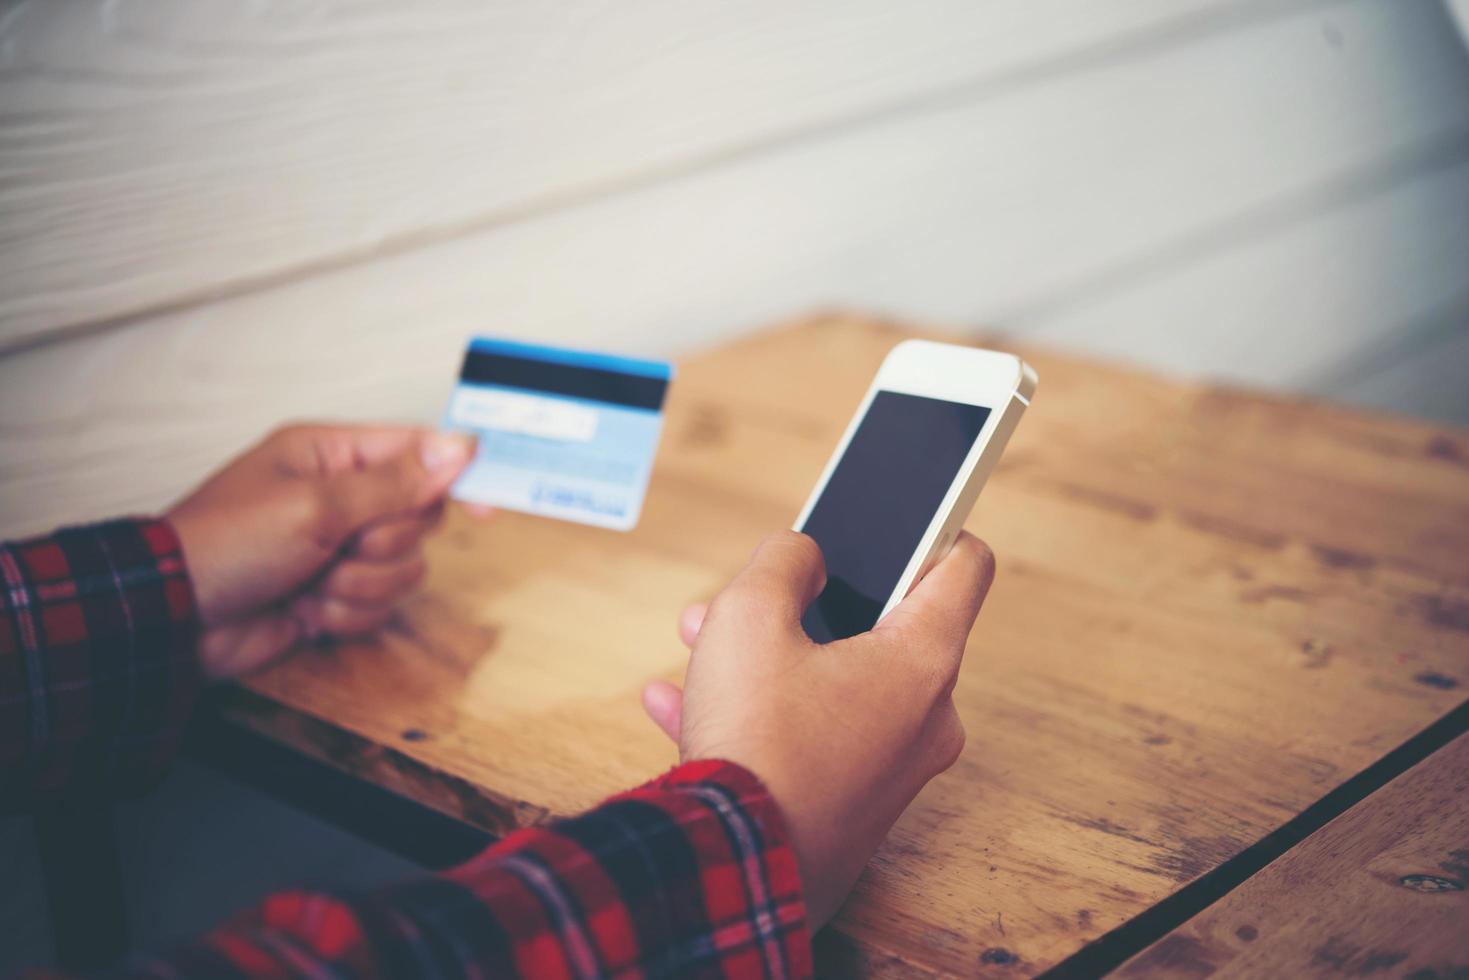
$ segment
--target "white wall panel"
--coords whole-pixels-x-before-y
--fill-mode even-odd
[[[1365,364],[1311,386],[1325,397],[1345,398],[1366,407],[1425,418],[1452,426],[1469,427],[1469,289],[1453,303],[1420,323],[1424,341],[1372,364]],[[1454,454],[1452,441],[1445,440],[1429,448],[1452,459],[1463,460]]]
[[[1389,355],[1407,341],[1419,322],[1459,304],[1469,285],[1469,131],[1425,155],[1426,170],[1414,172],[1411,163],[1397,170],[1398,180],[1335,206],[1318,205],[1288,222],[1275,224],[1262,214],[1263,230],[1221,236],[1187,261],[1117,276],[1062,302],[1047,302],[1003,325],[1043,343],[1141,363],[1168,373],[1216,378],[1287,389],[1337,374],[1365,351]],[[1350,390],[1336,393],[1350,400]]]
[[[512,219],[625,183],[640,181],[932,98],[992,90],[1066,59],[1124,57],[1132,49],[1269,12],[1260,0],[1130,0],[1101,7],[1076,0],[819,0],[725,3],[718,0],[578,0],[558,3],[464,0],[414,2],[209,0],[33,2],[9,3],[0,22],[0,349],[54,330],[116,318]]]
[[[1061,294],[1073,305],[1054,317],[1093,315],[1090,329],[1116,329],[1146,340],[1160,331],[1236,325],[1268,340],[1285,324],[1318,337],[1309,357],[1336,356],[1330,331],[1341,308],[1284,287],[1269,262],[1301,262],[1338,284],[1369,274],[1441,297],[1466,278],[1451,220],[1464,203],[1460,157],[1469,120],[1469,68],[1438,6],[1359,2],[1294,15],[1035,80],[1004,94],[915,111],[447,241],[0,360],[0,526],[3,533],[130,508],[155,508],[271,423],[302,414],[431,419],[440,411],[465,335],[484,330],[651,352],[676,351],[802,308],[841,304],[967,323],[1044,328],[1044,318],[1027,317]],[[1245,311],[1232,319],[1188,319],[1202,298]],[[1413,309],[1411,296],[1400,306],[1384,303],[1354,331]],[[1127,307],[1117,284],[1171,299]],[[1237,344],[1241,375],[1257,370],[1249,344]],[[1421,266],[1424,249],[1443,249],[1444,263]],[[1133,356],[1168,349],[1132,344]]]

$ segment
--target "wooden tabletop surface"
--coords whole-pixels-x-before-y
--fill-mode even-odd
[[[993,544],[1000,572],[971,640],[955,699],[970,736],[960,763],[925,789],[874,859],[837,921],[817,939],[818,963],[829,973],[1026,976],[1058,965],[1238,855],[1458,706],[1469,689],[1469,434],[1307,402],[1169,380],[1073,357],[1023,350],[1042,378],[1039,393],[967,526]],[[680,606],[718,590],[765,531],[789,525],[884,354],[912,330],[837,314],[759,334],[680,364],[642,525],[625,535],[507,513],[481,523],[455,512],[431,544],[428,585],[379,641],[313,650],[251,681],[221,708],[227,720],[497,833],[579,810],[674,763],[674,750],[641,714],[637,691],[650,677],[680,678],[686,657],[673,628]],[[1251,920],[1260,952],[1295,948],[1285,929],[1295,903],[1275,885],[1278,911]],[[1469,960],[1468,929],[1436,952]],[[1412,812],[1416,797],[1395,782],[1394,813]],[[1191,939],[1222,963],[1214,927]],[[1393,850],[1381,840],[1362,851],[1364,861]],[[1365,897],[1375,878],[1358,873],[1351,886]]]
[[[1359,804],[1127,964],[1118,974],[1125,977],[1177,975],[1225,978],[1379,974],[1416,980],[1449,980],[1469,974],[1469,750],[1469,734],[1464,734]]]

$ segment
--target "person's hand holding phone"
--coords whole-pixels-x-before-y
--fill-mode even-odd
[[[181,541],[193,584],[201,626],[200,657],[206,676],[214,680],[240,676],[277,658],[305,638],[364,634],[377,628],[388,618],[396,601],[418,584],[425,570],[420,541],[440,518],[448,489],[473,456],[473,438],[407,426],[295,425],[278,430],[220,470],[166,514]]]
[[[801,629],[802,613],[826,584],[820,548],[806,535],[785,531],[767,537],[745,568],[708,606],[687,609],[679,629],[692,650],[684,691],[662,681],[647,686],[643,701],[651,717],[678,743],[682,760],[720,758],[743,765],[762,779],[785,815],[798,859],[812,929],[822,926],[833,914],[894,822],[927,781],[953,764],[964,745],[964,731],[951,699],[969,632],[994,575],[994,559],[988,547],[967,532],[898,606],[871,631],[824,645],[814,644]]]

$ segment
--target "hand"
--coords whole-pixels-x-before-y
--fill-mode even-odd
[[[824,563],[817,544],[805,535],[783,531],[764,540],[742,572],[707,606],[686,609],[679,629],[692,650],[684,691],[662,681],[649,684],[642,697],[648,713],[679,745],[681,759],[720,758],[743,765],[762,779],[785,816],[798,861],[813,931],[831,917],[894,822],[928,780],[954,764],[964,744],[964,731],[951,699],[968,635],[995,572],[990,549],[971,535],[962,534],[951,551],[878,626],[868,633],[819,646],[803,632],[799,618],[825,585]]]
[[[233,678],[270,662],[304,639],[362,634],[374,630],[389,617],[394,602],[418,584],[425,570],[420,541],[440,518],[447,490],[473,455],[472,438],[407,427],[297,425],[280,429],[216,473],[166,515],[178,534],[191,575],[202,626],[200,655],[207,678]]]

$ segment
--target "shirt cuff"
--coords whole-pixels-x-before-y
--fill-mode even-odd
[[[727,761],[698,761],[685,764],[578,817],[513,834],[448,875],[491,906],[513,906],[532,919],[510,930],[529,959],[517,958],[516,968],[533,976],[541,966],[595,967],[591,972],[615,973],[633,966],[663,974],[810,976],[811,948],[796,859],[782,815],[763,784],[750,771]],[[557,962],[534,961],[538,950]]]
[[[0,546],[0,575],[7,590],[3,608],[9,623],[0,623],[0,702],[17,706],[0,713],[0,765],[11,799],[38,800],[64,791],[97,792],[135,791],[153,784],[171,762],[202,680],[196,653],[198,631],[194,597],[177,535],[164,519],[129,519],[64,529],[48,536]]]

